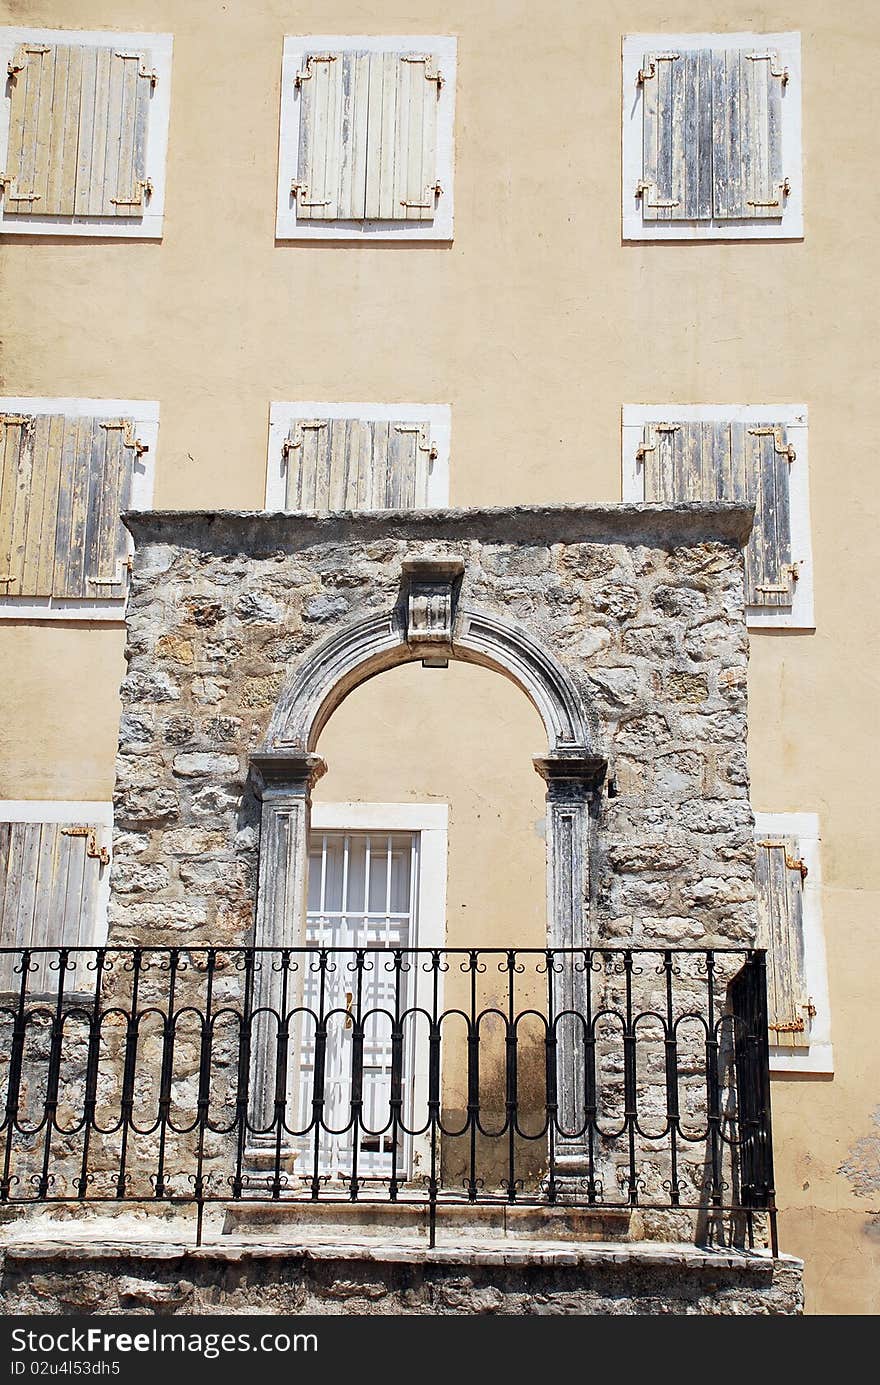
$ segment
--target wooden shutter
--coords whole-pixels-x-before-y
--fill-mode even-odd
[[[644,466],[645,501],[672,503],[679,501],[741,501],[755,504],[755,521],[746,553],[745,601],[747,605],[770,608],[792,604],[796,568],[792,565],[789,481],[789,469],[795,457],[783,425],[721,422],[675,422],[647,424],[638,455]]]
[[[759,838],[756,843],[756,877],[758,912],[758,945],[767,949],[768,1004],[771,1043],[788,1047],[808,1046],[812,1006],[807,992],[804,951],[803,916],[803,881],[805,873],[796,837],[774,835]]]
[[[430,441],[430,424],[422,423],[330,418],[293,421],[284,448],[286,463],[286,508],[293,510],[363,510],[426,506],[429,463],[435,452]]]
[[[349,51],[308,55],[296,80],[300,95],[300,124],[297,179],[293,186],[299,220],[432,220],[436,202],[436,144],[437,102],[441,79],[433,55],[406,53]]]
[[[146,52],[87,45],[24,44],[18,50],[10,71],[11,102],[9,143],[4,180],[5,216],[74,217],[141,216],[151,188],[146,171],[146,142],[150,97],[156,79]]]
[[[644,221],[779,218],[782,214],[786,185],[782,171],[782,83],[787,79],[774,53],[721,48],[644,54],[640,77],[643,93],[643,177],[639,185]]]
[[[99,886],[109,860],[108,849],[101,844],[106,829],[96,824],[4,822],[0,824],[0,941],[3,947],[18,948],[30,947],[91,946],[94,940]],[[0,958],[0,990],[16,989],[22,977],[13,973],[13,959]],[[45,984],[57,988],[57,968],[53,972],[43,960],[28,984],[39,990],[42,971]],[[85,974],[82,962],[77,973]]]
[[[118,597],[124,595],[127,579],[127,537],[119,513],[129,505],[134,461],[147,448],[136,437],[131,419],[72,418],[60,414],[29,416],[0,413],[0,592],[8,596],[78,598]]]

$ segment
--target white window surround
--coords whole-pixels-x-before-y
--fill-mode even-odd
[[[98,845],[106,848],[112,860],[113,802],[71,800],[0,800],[0,822],[89,824],[99,827]],[[101,946],[107,938],[111,864],[108,864],[101,872],[92,936],[88,945]]]
[[[325,802],[316,801],[311,804],[310,830],[383,833],[402,832],[420,833],[419,897],[413,946],[432,948],[446,947],[446,904],[449,807],[444,803]]]
[[[148,509],[152,505],[159,424],[159,403],[154,401],[70,398],[0,397],[0,411],[35,415],[59,413],[72,417],[102,416],[131,418],[137,427],[138,435],[149,450],[136,459],[133,466],[130,509]],[[42,598],[0,595],[0,619],[85,620],[95,621],[124,620],[126,597],[92,600],[50,597]],[[133,553],[133,542],[129,539],[129,551]]]
[[[800,34],[796,32],[778,33],[699,33],[683,34],[666,32],[662,34],[630,34],[623,37],[622,233],[624,241],[671,240],[737,240],[798,239],[804,236],[803,211],[803,174],[801,93],[802,87]],[[646,51],[685,51],[713,47],[773,49],[779,53],[780,61],[788,70],[790,78],[783,89],[782,151],[784,175],[790,177],[791,187],[780,221],[645,222],[636,189],[643,171],[643,90],[637,79]]]
[[[815,630],[808,460],[808,410],[803,404],[769,405],[687,405],[669,403],[660,405],[624,405],[622,412],[622,498],[625,503],[644,503],[644,473],[636,455],[646,423],[677,422],[752,422],[758,424],[785,424],[789,441],[795,449],[796,459],[789,468],[789,483],[792,561],[800,564],[791,607],[774,610],[746,607],[746,618],[749,629],[776,628],[810,631]]]
[[[450,448],[451,442],[451,409],[448,405],[403,403],[399,404],[349,403],[310,401],[274,402],[270,405],[269,440],[266,488],[266,509],[274,512],[286,510],[286,471],[283,449],[292,419],[330,418],[406,422],[430,422],[431,441],[437,450],[437,456],[430,465],[428,480],[428,508],[446,508],[449,503]]]
[[[809,1047],[801,1050],[770,1046],[770,1073],[807,1073],[832,1075],[834,1070],[831,1030],[830,1004],[821,903],[822,889],[819,817],[813,813],[767,813],[755,811],[755,836],[778,834],[797,837],[800,853],[808,872],[803,884],[803,914],[804,952],[807,992],[816,1009],[815,1017],[811,1020]]]
[[[170,109],[173,35],[169,34],[133,33],[112,30],[84,31],[73,29],[42,29],[26,27],[0,27],[0,68],[5,78],[6,67],[20,43],[77,44],[93,46],[117,45],[122,48],[147,47],[158,79],[152,94],[147,132],[146,168],[153,190],[142,216],[135,218],[104,217],[86,218],[81,216],[41,218],[35,215],[5,219],[4,199],[0,199],[0,234],[21,235],[160,239],[163,232],[168,136]],[[0,169],[5,169],[9,134],[10,100],[4,99],[0,105]]]
[[[453,235],[454,114],[457,54],[457,39],[447,36],[411,35],[330,35],[285,36],[283,49],[276,238],[281,239],[452,241]],[[345,50],[356,49],[366,52],[400,51],[429,51],[437,56],[444,81],[438,98],[436,159],[437,179],[443,190],[438,200],[435,217],[429,222],[412,221],[390,222],[369,220],[359,223],[297,221],[296,198],[291,195],[291,185],[297,176],[300,105],[295,80],[308,52]]]

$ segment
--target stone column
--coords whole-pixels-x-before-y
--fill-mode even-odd
[[[322,757],[307,752],[293,750],[281,752],[259,752],[251,756],[251,776],[256,794],[261,799],[261,819],[255,947],[276,948],[304,946],[310,799],[312,787],[327,769]],[[252,1035],[249,1123],[258,1128],[270,1127],[275,1116],[277,1023],[269,1014],[255,1019]],[[252,1009],[273,1011],[281,1016],[285,978],[277,957],[257,954]],[[276,1149],[276,1135],[248,1135],[248,1150]],[[289,1012],[297,1002],[291,990],[291,983],[300,984],[301,969],[287,976],[288,991],[285,1008]]]
[[[599,757],[561,752],[533,761],[547,784],[546,834],[548,877],[547,947],[583,949],[590,945],[590,814],[605,777],[607,762]],[[583,1123],[585,1085],[583,1027],[577,1019],[562,1020],[557,1024],[557,1094],[559,1126],[572,1132]],[[581,1016],[585,1011],[590,977],[576,967],[577,957],[557,958],[552,1000],[555,1016],[565,1011]],[[581,1173],[586,1150],[585,1140],[555,1139],[556,1172]]]

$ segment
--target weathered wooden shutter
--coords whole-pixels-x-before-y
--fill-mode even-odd
[[[8,948],[92,946],[94,938],[99,886],[110,857],[107,848],[101,844],[106,829],[96,824],[4,822],[0,824],[0,943]],[[16,989],[22,977],[13,973],[14,960],[4,957],[0,961],[0,990]],[[33,974],[28,985],[39,990],[41,978],[54,989],[57,985],[57,966],[54,973],[43,960]],[[76,973],[85,972],[82,964]]]
[[[785,425],[718,422],[675,422],[647,424],[638,454],[644,468],[645,500],[666,503],[681,501],[743,501],[755,504],[755,521],[746,553],[745,604],[769,608],[791,605],[796,574],[791,555],[789,469],[797,454],[788,442]]]
[[[429,463],[436,454],[430,440],[430,424],[422,423],[335,418],[292,421],[284,450],[286,469],[286,508],[294,510],[364,510],[426,506]]]
[[[709,220],[712,215],[712,54],[710,49],[681,53],[645,53],[640,77],[643,89],[643,179],[639,185],[644,220]]]
[[[146,170],[146,143],[150,98],[156,79],[148,53],[87,45],[23,44],[10,65],[11,112],[7,163],[3,178],[5,216],[142,216],[151,185]]]
[[[767,949],[768,1005],[771,1043],[789,1047],[808,1046],[812,1006],[806,984],[803,924],[803,881],[806,871],[800,858],[798,843],[794,836],[759,837],[756,843],[756,878],[758,913],[758,945]]]
[[[432,220],[439,190],[436,178],[437,99],[442,79],[433,56],[427,54],[347,51],[307,55],[296,80],[300,95],[300,125],[297,178],[293,185],[299,220]]]
[[[788,185],[782,173],[782,84],[788,79],[774,52],[719,48],[645,54],[639,76],[643,92],[643,175],[639,185],[644,221],[780,218]]]
[[[117,597],[124,595],[127,579],[127,540],[119,513],[129,505],[134,461],[145,449],[129,419],[73,418],[58,414],[33,416],[0,413],[0,592],[8,596],[79,598]]]

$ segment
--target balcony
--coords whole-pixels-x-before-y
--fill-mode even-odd
[[[0,954],[0,1076],[3,1098],[1,1204],[20,1209],[192,1208],[194,1240],[201,1244],[207,1210],[232,1229],[316,1217],[342,1237],[367,1210],[384,1225],[419,1224],[432,1247],[445,1229],[506,1224],[599,1240],[611,1224],[638,1224],[637,1238],[748,1248],[766,1234],[776,1257],[764,954],[757,949],[584,949],[234,948],[181,946],[3,950]]]

